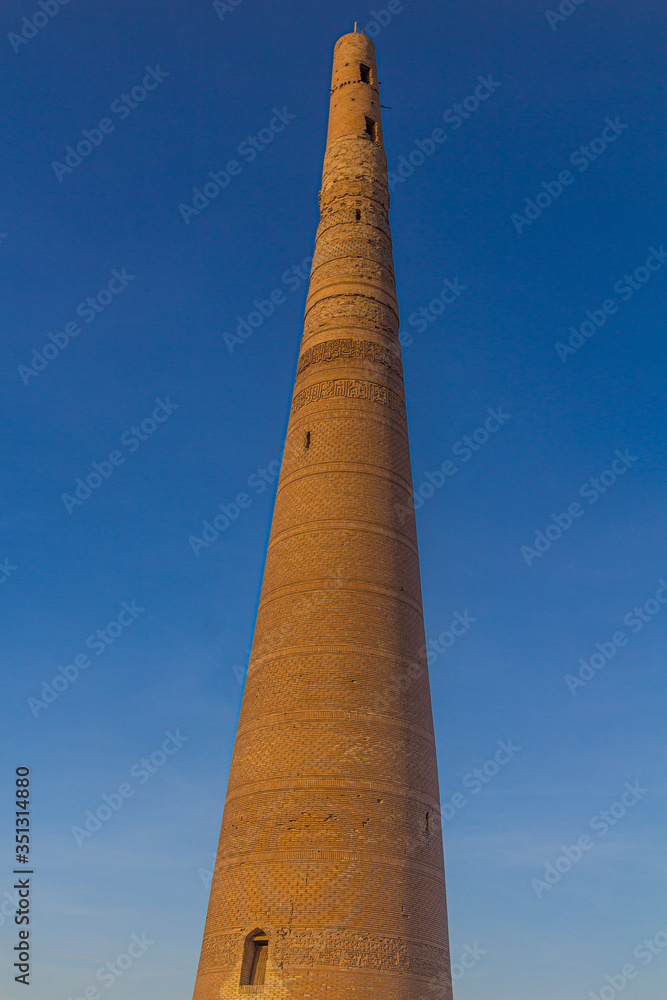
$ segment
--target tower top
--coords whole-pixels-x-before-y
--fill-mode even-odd
[[[351,40],[355,41],[359,44],[363,44],[368,43],[375,52],[375,47],[371,37],[366,35],[364,30],[360,31],[357,30],[357,24],[355,21],[355,30],[344,34],[337,39],[334,48],[334,52],[344,40]]]
[[[358,32],[351,32],[338,37],[334,49],[331,85],[331,101],[327,144],[341,138],[370,138],[379,146],[383,145],[378,77],[374,43],[370,37]]]

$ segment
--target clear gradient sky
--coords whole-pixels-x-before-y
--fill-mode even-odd
[[[665,314],[667,226],[663,193],[665,9],[657,0],[555,3],[537,0],[395,0],[389,5],[241,0],[229,4],[71,0],[45,19],[36,0],[4,0],[0,55],[5,124],[0,232],[3,326],[0,372],[3,412],[0,601],[4,695],[0,895],[1,997],[13,1000],[29,992],[13,982],[11,901],[14,767],[32,767],[34,848],[32,1000],[73,1000],[95,985],[110,1000],[185,1000],[193,986],[247,654],[252,632],[305,304],[304,260],[313,252],[333,44],[357,19],[376,39],[393,194],[391,208],[415,486],[423,487],[418,519],[427,636],[431,642],[432,682],[442,801],[449,805],[444,831],[456,1000],[613,1000],[663,1000],[667,969],[665,889],[665,590]],[[217,538],[203,526],[241,493],[247,504]],[[89,837],[80,832],[107,795],[114,811]],[[105,971],[135,936],[135,958],[121,976]],[[452,645],[448,630],[457,613],[468,625]],[[620,988],[623,965],[635,968],[626,987]]]

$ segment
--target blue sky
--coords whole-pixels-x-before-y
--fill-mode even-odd
[[[4,0],[0,51],[6,122],[0,230],[4,500],[0,516],[0,603],[4,689],[2,843],[12,845],[14,767],[33,768],[33,997],[68,1000],[95,986],[115,1000],[178,1000],[192,990],[248,648],[250,643],[307,290],[302,268],[314,244],[333,43],[357,21],[375,36],[382,87],[385,143],[394,178],[391,210],[415,485],[424,487],[418,520],[427,637],[432,641],[432,684],[443,805],[456,799],[444,828],[453,960],[475,951],[474,965],[455,979],[456,1000],[608,1000],[625,989],[636,1000],[662,1000],[667,964],[664,899],[664,656],[667,622],[664,517],[664,322],[667,228],[663,195],[665,15],[658,2],[554,4],[495,0],[406,0],[386,6],[243,0],[228,8],[170,0],[62,5],[45,23],[36,0]],[[249,500],[218,538],[199,547],[188,541],[242,492]],[[4,998],[24,996],[10,969],[15,930],[0,904]],[[248,338],[234,343],[236,327],[274,292],[274,310]],[[123,974],[96,980],[96,972],[126,952],[135,935],[135,958]],[[75,831],[108,799],[110,817],[89,837]],[[5,853],[0,898],[10,900],[12,856]],[[453,645],[446,634],[457,612],[469,625]],[[39,705],[62,666],[72,679]],[[636,974],[622,987],[620,969],[630,963]]]

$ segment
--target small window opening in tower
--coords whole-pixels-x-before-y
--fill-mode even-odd
[[[377,143],[377,123],[373,119],[366,117],[365,122],[366,127],[365,129],[365,133],[372,141]]]
[[[360,221],[361,219],[361,213],[360,209],[357,209],[356,212],[356,221]]]
[[[265,976],[268,952],[268,937],[261,931],[254,931],[246,939],[242,965],[240,985],[263,985],[265,981]]]
[[[361,82],[368,84],[372,84],[371,75],[371,71],[370,67],[364,64],[360,64],[360,70]]]
[[[311,432],[307,431],[305,435],[305,450],[309,450],[310,444]]]

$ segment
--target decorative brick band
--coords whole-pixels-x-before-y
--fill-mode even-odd
[[[381,244],[379,240],[365,239],[358,237],[348,237],[342,239],[327,241],[316,247],[311,266],[313,270],[320,265],[336,258],[348,257],[360,257],[378,262],[393,270],[393,258],[391,250]]]
[[[423,645],[419,655],[423,655],[423,662],[420,663],[417,659],[397,654],[388,650],[381,649],[369,643],[365,645],[341,642],[333,644],[317,644],[317,654],[324,655],[331,653],[370,656],[389,660],[398,664],[409,666],[416,665],[422,669],[426,663],[426,644]],[[261,656],[253,656],[250,661],[249,669],[253,670],[258,665],[285,657],[313,654],[314,650],[312,644],[284,646],[279,650],[274,650]]]
[[[296,850],[263,850],[229,853],[218,853],[216,860],[215,873],[240,867],[244,868],[244,874],[248,874],[252,865],[262,867],[265,871],[268,866],[274,864],[281,866],[306,862],[312,865],[318,864],[330,872],[330,864],[344,864],[347,869],[349,863],[368,868],[374,874],[370,876],[364,872],[366,884],[379,877],[383,878],[380,868],[403,870],[418,872],[427,876],[433,884],[444,885],[444,876],[441,863],[430,864],[410,859],[402,856],[343,849],[331,850],[326,849]],[[398,881],[394,873],[389,880]]]
[[[200,965],[208,971],[212,969],[232,966],[236,964],[240,966],[241,956],[241,950],[243,946],[244,935],[237,932],[224,934],[212,934],[204,937],[201,952]]]
[[[409,973],[424,976],[437,976],[448,963],[448,948],[439,945],[334,928],[316,928],[308,929],[286,928],[277,930],[275,934],[275,950],[277,960],[290,965],[310,966],[317,965],[353,969],[368,969],[386,972]]]
[[[347,587],[342,587],[338,580],[325,579],[321,580],[311,579],[265,590],[260,600],[260,607],[264,608],[273,601],[282,599],[287,596],[302,594],[330,593],[356,596],[368,594],[379,595],[396,601],[414,610],[421,616],[423,611],[421,602],[412,597],[399,587],[391,588],[369,583],[349,582]]]
[[[381,202],[375,201],[365,193],[357,201],[355,206],[349,205],[342,208],[331,208],[330,204],[321,202],[321,216],[317,234],[318,238],[333,226],[342,224],[363,225],[370,225],[384,233],[391,240],[387,210]]]
[[[448,966],[449,956],[447,946],[411,939],[383,936],[339,928],[291,928],[278,928],[269,935],[272,964],[308,967],[334,967],[340,969],[361,969],[435,977],[442,975],[442,970]],[[206,936],[202,950],[202,959],[206,959],[207,968],[229,968],[240,964],[244,936],[243,931]]]
[[[440,805],[437,796],[430,795],[422,789],[416,789],[409,786],[361,779],[326,777],[319,776],[315,777],[308,776],[293,778],[276,778],[269,780],[249,782],[229,788],[225,802],[244,796],[265,792],[292,791],[299,789],[339,789],[364,790],[391,795],[403,800],[409,799],[422,803],[440,815]]]
[[[275,532],[271,537],[268,548],[270,550],[275,546],[294,536],[311,532],[332,531],[352,531],[379,535],[385,538],[390,538],[404,546],[415,555],[418,555],[417,547],[411,539],[401,532],[369,521],[332,519],[323,520],[313,520]]]
[[[357,359],[369,361],[383,365],[393,374],[402,379],[402,368],[400,359],[388,349],[377,343],[372,341],[348,339],[336,339],[317,344],[304,352],[300,358],[297,370],[297,376],[312,364],[325,363],[342,359],[348,361]]]
[[[432,733],[422,727],[408,721],[401,717],[391,717],[375,712],[355,710],[319,709],[317,710],[302,710],[268,714],[254,719],[244,725],[239,724],[236,737],[247,732],[263,728],[303,721],[323,720],[328,721],[336,720],[346,722],[358,722],[406,729],[434,744],[434,737]]]
[[[342,397],[373,401],[386,406],[405,416],[405,405],[402,397],[398,394],[384,386],[361,379],[337,379],[317,383],[304,389],[295,396],[290,413],[295,414],[303,405],[334,397]]]

